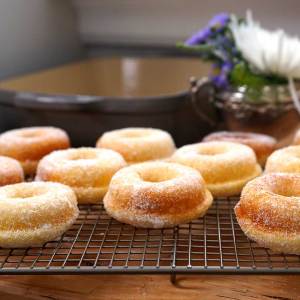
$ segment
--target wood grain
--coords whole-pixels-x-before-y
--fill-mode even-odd
[[[293,275],[279,276],[260,276],[246,275],[242,276],[214,275],[178,275],[176,285],[172,285],[168,275],[81,275],[77,276],[63,275],[55,276],[41,275],[21,276],[1,276],[0,281],[0,299],[67,299],[108,299],[112,300],[125,299],[163,299],[225,299],[255,299],[268,300],[277,299],[281,300],[296,299],[300,299],[300,276]]]

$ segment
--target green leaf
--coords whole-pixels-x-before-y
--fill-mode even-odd
[[[285,84],[287,83],[286,79],[273,75],[265,75],[257,73],[252,72],[249,67],[245,62],[241,62],[237,64],[236,64],[233,69],[230,75],[230,81],[232,85],[237,86],[247,86],[250,88],[260,89],[267,85],[272,85]]]

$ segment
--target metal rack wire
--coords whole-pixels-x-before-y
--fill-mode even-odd
[[[0,274],[22,274],[26,273],[35,274],[45,273],[49,274],[66,273],[72,274],[91,273],[146,273],[170,273],[174,274],[183,272],[238,273],[300,273],[300,256],[277,254],[259,246],[244,235],[236,221],[233,208],[237,200],[236,198],[225,198],[215,200],[213,205],[205,216],[190,223],[167,229],[139,229],[118,222],[107,215],[102,205],[85,205],[80,207],[80,216],[74,225],[60,239],[46,243],[43,247],[37,247],[22,249],[0,249]]]

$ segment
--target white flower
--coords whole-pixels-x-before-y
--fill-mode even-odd
[[[260,72],[267,75],[276,75],[284,77],[288,79],[295,78],[300,78],[300,41],[298,37],[292,37],[287,34],[281,29],[270,31],[261,27],[259,23],[254,21],[252,18],[251,12],[247,12],[246,20],[240,24],[235,16],[232,16],[232,21],[230,27],[237,47],[246,61],[247,61]]]
[[[239,23],[236,17],[232,15],[230,27],[237,47],[246,61],[259,72],[268,75],[275,75],[287,78],[288,79],[291,96],[295,106],[300,115],[300,104],[299,95],[296,89],[295,84],[293,79],[300,79],[300,41],[298,37],[292,37],[287,34],[281,29],[270,31],[261,27],[259,23],[253,20],[251,12],[248,10],[245,22]]]

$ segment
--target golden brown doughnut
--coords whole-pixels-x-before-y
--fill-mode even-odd
[[[104,206],[109,215],[121,222],[127,223],[137,227],[152,228],[161,228],[174,226],[178,224],[185,223],[204,215],[212,203],[213,199],[211,194],[206,188],[203,180],[199,173],[192,169],[178,164],[156,161],[158,162],[148,162],[132,165],[120,170],[114,175],[110,184],[108,192],[104,198]]]
[[[247,132],[229,131],[221,131],[219,132],[215,132],[210,134],[203,138],[203,142],[214,141],[223,141],[240,143],[248,146],[253,149],[256,155],[258,161],[261,166],[264,166],[266,161],[268,157],[272,152],[276,150],[277,143],[276,139],[268,135]]]
[[[272,153],[268,159],[266,163],[265,172],[268,173],[284,172],[285,173],[300,173],[300,145],[298,146],[291,146],[280,149]]]
[[[229,142],[213,141],[211,142],[204,142],[185,146],[177,150],[170,160],[193,168],[199,171],[206,183],[208,188],[214,196],[231,196],[238,195],[241,191],[243,187],[248,181],[261,174],[262,171],[260,166],[257,162],[255,154],[251,148],[245,145]]]
[[[123,129],[110,131],[103,134],[98,140],[95,147],[102,148],[107,148],[119,152],[129,164],[166,158],[173,154],[175,147],[174,142],[169,133],[158,129],[148,128],[125,128]]]
[[[9,156],[19,161],[24,169],[25,175],[34,175],[36,170],[37,165],[40,159],[44,156],[55,150],[68,148],[70,144],[68,136],[64,130],[53,127],[29,127],[27,128],[16,129],[5,132],[0,135],[0,155]]]
[[[18,161],[14,159],[8,157],[2,156],[0,156],[0,186],[22,182],[24,179],[24,175],[22,167]]]
[[[243,189],[240,200],[235,208],[235,213],[240,227],[249,238],[255,241],[260,245],[271,249],[277,252],[300,254],[300,174],[276,173],[270,173],[255,179],[247,184]]]
[[[70,227],[76,219],[78,215],[78,211],[76,197],[71,188],[58,183],[32,182],[26,182],[0,187],[0,247],[20,247],[39,246],[48,241],[56,239]]]
[[[114,151],[107,149],[86,148],[80,148],[55,151],[43,158],[38,165],[36,180],[59,182],[67,185],[73,188],[77,196],[78,203],[99,203],[102,199],[106,192],[111,178],[118,170],[126,165],[126,163],[121,155]]]

